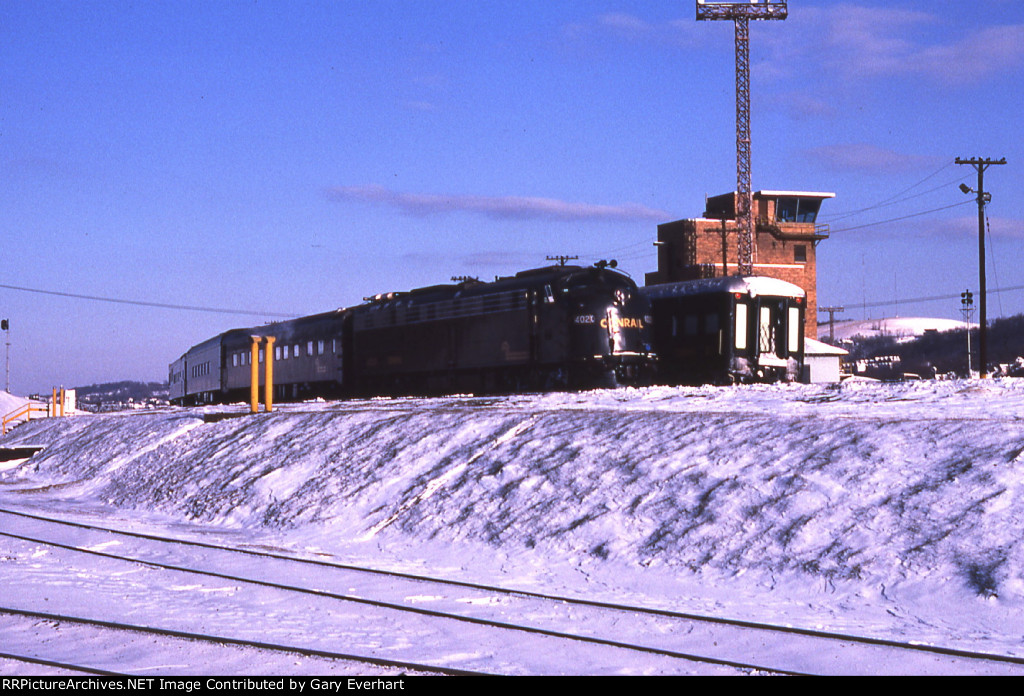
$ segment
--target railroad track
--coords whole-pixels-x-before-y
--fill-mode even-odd
[[[0,673],[11,677],[21,676],[17,669],[5,668],[1,666],[5,663],[29,667],[31,671],[26,673],[30,673],[34,676],[52,676],[56,675],[77,676],[87,675],[106,676],[125,676],[123,673],[99,669],[93,667],[66,662],[62,662],[20,654],[0,652]],[[39,667],[52,668],[52,673],[41,673]]]
[[[488,665],[487,672],[516,673],[539,658],[530,650],[543,651],[554,666],[569,664],[569,673],[593,673],[599,666],[603,673],[719,673],[846,674],[1024,674],[1024,660],[1013,657],[752,622],[555,595],[349,565],[267,551],[121,530],[0,508],[0,535],[26,544],[43,546],[67,554],[91,555],[104,563],[141,564],[160,573],[187,574],[212,582],[226,582],[271,592],[299,604],[313,602],[319,607],[349,607],[350,615],[374,616],[399,634],[416,636],[425,645],[436,646],[458,632],[465,650],[455,650],[456,658],[448,662],[429,659],[404,664],[470,671],[465,663]]]
[[[115,645],[122,648],[140,641],[163,640],[161,653],[165,656],[175,652],[188,655],[178,659],[192,659],[198,652],[204,656],[203,662],[193,665],[197,674],[208,674],[210,665],[225,666],[243,659],[258,666],[291,664],[305,671],[320,674],[338,669],[344,673],[363,674],[369,668],[393,675],[480,676],[484,674],[410,662],[379,659],[367,656],[214,635],[193,631],[184,631],[62,614],[23,610],[0,606],[0,624],[10,631],[10,621],[31,624],[31,628],[38,633],[41,624],[62,641],[90,642],[97,645]],[[0,653],[0,658],[32,665],[48,666],[73,673],[120,676],[132,675],[131,667],[116,670],[73,662],[50,660],[33,655]],[[178,666],[189,670],[189,664]]]

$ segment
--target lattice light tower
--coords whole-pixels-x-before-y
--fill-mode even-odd
[[[730,2],[708,2],[704,0],[696,0],[696,20],[733,20],[735,27],[736,84],[737,197],[736,216],[740,227],[738,255],[739,275],[752,275],[754,251],[754,224],[752,213],[750,102],[749,28],[749,20],[784,20],[788,15],[787,3],[783,1],[765,0],[752,0],[748,3]]]

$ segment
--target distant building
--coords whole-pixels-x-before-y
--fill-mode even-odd
[[[822,201],[834,197],[835,193],[784,191],[758,191],[753,196],[753,213],[755,221],[754,274],[788,281],[804,289],[807,295],[804,335],[811,338],[817,338],[816,279],[816,245],[828,236],[828,227],[816,224],[816,220]],[[736,193],[730,193],[707,199],[702,218],[680,220],[658,225],[658,270],[646,275],[646,285],[737,274],[738,270],[738,227],[736,219]]]

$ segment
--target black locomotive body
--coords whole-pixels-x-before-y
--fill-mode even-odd
[[[649,372],[648,306],[629,278],[606,269],[558,266],[527,271],[489,283],[471,281],[381,297],[353,310],[354,377],[358,394],[395,393],[507,392],[604,387],[639,383]]]
[[[170,366],[171,402],[185,404],[247,399],[252,379],[252,336],[273,336],[275,400],[299,400],[317,396],[438,395],[464,392],[487,393],[607,387],[642,383],[652,375],[649,304],[631,279],[606,267],[552,266],[485,283],[474,280],[376,296],[363,305],[251,329],[237,329],[195,346]],[[265,369],[258,365],[258,378],[263,384]]]
[[[804,358],[804,340],[803,333],[806,293],[796,285],[773,278],[732,276],[647,286],[641,290],[650,301],[653,316],[654,344],[658,353],[658,382],[665,384],[726,384],[755,382],[798,381],[801,377]]]

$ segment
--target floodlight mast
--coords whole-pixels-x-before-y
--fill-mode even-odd
[[[739,225],[738,268],[739,275],[752,275],[755,251],[751,170],[750,84],[749,47],[749,20],[784,20],[788,15],[787,2],[780,0],[751,1],[747,3],[727,2],[708,2],[696,0],[696,17],[697,21],[732,20],[735,26],[737,185],[736,218]]]

